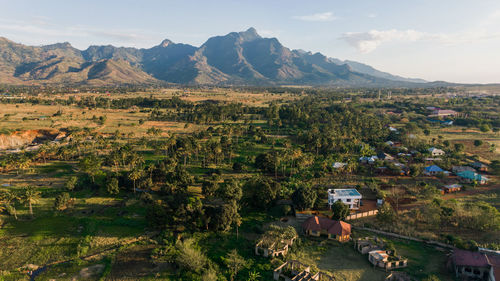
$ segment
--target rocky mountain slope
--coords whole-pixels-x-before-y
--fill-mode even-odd
[[[367,65],[351,61],[343,61],[327,57],[321,54],[289,49],[284,46],[275,38],[262,38],[253,27],[243,32],[233,32],[226,35],[209,38],[202,46],[196,47],[165,40],[159,45],[148,49],[142,49],[107,46],[92,46],[82,51],[72,47],[68,42],[38,47],[22,45],[0,37],[0,83],[15,84],[36,83],[43,84],[58,83],[100,85],[135,84],[151,84],[165,82],[184,84],[230,85],[310,85],[343,86],[406,86],[426,82],[419,79],[404,78],[379,71]]]

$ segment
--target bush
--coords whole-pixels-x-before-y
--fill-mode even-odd
[[[176,246],[179,253],[176,258],[176,263],[182,268],[188,271],[200,273],[208,260],[203,253],[195,247],[195,241],[192,239],[187,239],[183,242],[178,242]]]
[[[70,197],[69,193],[65,192],[60,194],[55,198],[54,207],[54,209],[58,211],[62,211],[66,209],[71,205],[73,201]]]

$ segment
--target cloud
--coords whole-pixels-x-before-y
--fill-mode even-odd
[[[382,44],[386,42],[395,41],[407,41],[414,42],[430,36],[428,34],[414,30],[408,30],[402,31],[393,29],[391,30],[380,31],[378,30],[373,30],[366,32],[350,32],[344,33],[341,37],[341,39],[345,40],[347,43],[356,48],[362,53],[369,53],[373,51]]]
[[[473,25],[466,29],[450,33],[436,33],[424,32],[411,29],[405,30],[389,29],[391,30],[374,30],[363,32],[348,32],[343,34],[340,38],[363,53],[369,53],[373,51],[383,44],[390,42],[405,42],[432,41],[437,46],[441,45],[446,47],[459,45],[472,44],[480,42],[500,39],[500,31],[497,29],[500,24],[500,10],[495,10],[482,18],[476,25]]]
[[[318,22],[325,22],[332,21],[337,19],[332,12],[325,12],[323,13],[318,13],[309,15],[299,16],[295,16],[292,18],[303,21]]]
[[[78,40],[92,38],[99,39],[103,39],[111,43],[120,44],[126,43],[135,45],[139,42],[157,40],[158,34],[143,30],[137,29],[100,29],[84,25],[62,26],[50,23],[48,19],[42,18],[34,18],[31,20],[10,20],[0,19],[0,33],[3,34],[13,36],[16,38],[21,38],[29,43],[41,42],[46,42],[50,40],[62,40],[66,41],[74,39]]]

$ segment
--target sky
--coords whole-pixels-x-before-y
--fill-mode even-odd
[[[85,49],[90,45],[109,45],[148,48],[159,44],[164,39],[200,46],[210,37],[248,29],[254,26],[262,37],[276,37],[286,47],[321,53],[327,56],[344,60],[352,60],[368,64],[380,70],[407,77],[465,83],[500,83],[500,0],[417,0],[413,1],[395,0],[254,0],[250,1],[236,0],[98,0],[77,1],[73,0],[0,0],[0,35],[16,42],[31,45],[42,45],[68,41],[76,48]]]

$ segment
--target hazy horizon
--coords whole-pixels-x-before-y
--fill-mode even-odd
[[[108,45],[147,48],[157,45],[164,39],[199,46],[208,38],[254,27],[262,37],[277,37],[283,45],[290,48],[322,53],[329,57],[365,63],[379,70],[406,77],[421,78],[430,81],[440,80],[463,83],[500,83],[500,55],[497,51],[500,46],[500,3],[489,1],[478,3],[467,1],[441,1],[437,3],[427,0],[417,4],[388,1],[373,3],[365,0],[354,3],[344,3],[336,1],[318,1],[311,5],[305,5],[297,1],[274,1],[270,3],[263,1],[214,1],[209,3],[194,1],[93,1],[70,3],[62,1],[22,1],[14,3],[1,0],[0,35],[16,42],[31,45],[43,45],[66,42],[79,49],[85,49],[90,45]]]

